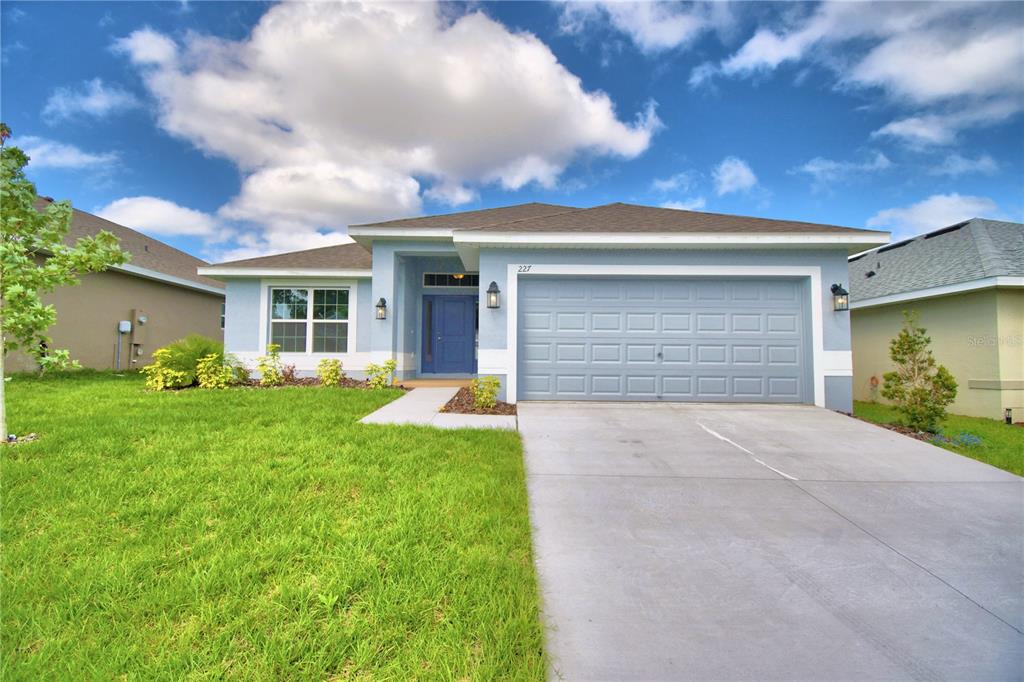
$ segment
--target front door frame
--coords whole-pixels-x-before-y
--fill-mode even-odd
[[[477,373],[477,356],[476,349],[478,329],[478,296],[474,294],[457,294],[437,293],[437,294],[422,294],[420,334],[421,339],[420,346],[421,353],[420,368],[420,375],[471,376]],[[433,342],[437,334],[437,330],[433,328],[436,323],[436,303],[441,299],[463,299],[467,305],[473,312],[473,320],[472,329],[467,330],[472,334],[472,354],[469,367],[465,372],[438,372],[435,368],[435,356]]]

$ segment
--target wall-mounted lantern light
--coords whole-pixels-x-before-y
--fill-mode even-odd
[[[381,320],[385,320],[387,316],[387,307],[385,298],[381,297],[376,304],[376,319]]]
[[[495,281],[492,281],[486,291],[487,297],[487,307],[490,309],[496,309],[500,307],[500,290]]]
[[[849,310],[849,293],[839,284],[833,284],[831,287],[831,291],[833,295],[834,309],[836,311],[844,311]]]

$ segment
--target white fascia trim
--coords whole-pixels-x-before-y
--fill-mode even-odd
[[[449,229],[423,228],[366,228],[350,227],[348,233],[350,237],[390,238],[401,239],[452,239],[453,230]]]
[[[851,301],[850,308],[854,310],[903,302],[944,296],[997,287],[1024,287],[1024,277],[999,276],[986,278],[967,282],[922,289],[856,301]]]
[[[153,270],[129,264],[121,264],[123,265],[110,266],[110,270],[123,272],[129,274],[182,287],[223,296],[225,296],[225,289],[170,275]],[[198,274],[205,274],[201,271],[205,268],[198,268]]]
[[[796,246],[879,245],[889,243],[889,232],[866,232],[862,234],[838,234],[816,233],[809,234],[697,233],[581,233],[554,233],[488,232],[458,231],[453,234],[453,241],[458,244],[532,246],[565,245],[579,247],[680,246],[750,246],[781,245]]]
[[[212,277],[245,277],[262,278],[285,277],[300,278],[304,277],[319,278],[370,278],[373,270],[365,269],[301,268],[259,268],[210,266],[210,267],[199,268],[199,274]]]
[[[811,340],[813,363],[814,405],[825,407],[825,376],[845,376],[846,359],[837,355],[848,351],[831,351],[832,355],[826,356],[823,337],[823,310],[822,277],[820,266],[685,266],[663,265],[547,265],[514,263],[507,266],[506,318],[507,322],[506,338],[507,348],[503,351],[504,363],[500,362],[500,357],[494,350],[487,358],[491,373],[499,374],[503,364],[506,376],[506,400],[513,404],[517,399],[517,314],[519,278],[538,275],[594,276],[625,276],[794,277],[807,277],[810,281]],[[852,353],[849,367],[852,374]]]

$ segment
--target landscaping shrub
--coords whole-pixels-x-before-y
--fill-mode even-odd
[[[375,389],[381,389],[389,387],[392,382],[392,376],[396,369],[397,363],[394,359],[390,359],[379,365],[374,363],[368,364],[366,368],[367,378],[367,382],[370,388]]]
[[[200,359],[197,368],[197,378],[199,387],[217,389],[226,388],[237,382],[235,369],[227,362],[227,358],[214,354],[210,354]]]
[[[893,401],[905,425],[918,431],[935,433],[941,421],[946,418],[946,408],[956,397],[957,383],[948,370],[936,362],[929,347],[931,339],[926,334],[926,330],[917,325],[917,313],[904,311],[905,322],[900,332],[890,343],[890,356],[896,366],[895,371],[884,373],[883,397]]]
[[[267,347],[267,355],[257,358],[257,369],[261,374],[260,383],[263,386],[278,386],[282,384],[284,379],[283,369],[279,352],[280,346],[277,344],[269,344]]]
[[[335,387],[339,385],[344,375],[342,371],[342,363],[339,359],[323,358],[318,365],[318,375],[321,381],[324,386]]]
[[[500,380],[494,376],[485,376],[476,378],[471,381],[470,389],[474,398],[474,404],[477,409],[487,409],[494,408],[497,403],[497,395],[500,388]]]
[[[141,369],[147,376],[147,387],[156,390],[163,390],[169,388],[182,388],[194,385],[198,380],[198,367],[201,359],[214,355],[219,363],[223,363],[223,344],[213,339],[193,334],[153,352],[153,363]]]

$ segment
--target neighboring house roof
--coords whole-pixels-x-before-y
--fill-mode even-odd
[[[851,305],[861,303],[880,305],[887,303],[952,293],[987,286],[1024,285],[1024,224],[976,218],[853,256],[849,263]]]
[[[262,268],[309,268],[370,270],[371,266],[371,253],[363,247],[355,243],[337,245],[227,262],[217,264],[217,267]]]
[[[119,239],[121,248],[132,256],[128,263],[111,269],[179,285],[197,284],[204,288],[210,287],[223,291],[224,283],[198,274],[197,269],[208,263],[137,231],[78,209],[73,209],[72,221],[64,243],[71,245],[81,237],[93,236],[104,229]],[[37,210],[43,210],[54,200],[42,196],[35,203]],[[166,276],[165,278],[148,276],[148,273]],[[186,280],[177,283],[173,280]]]

